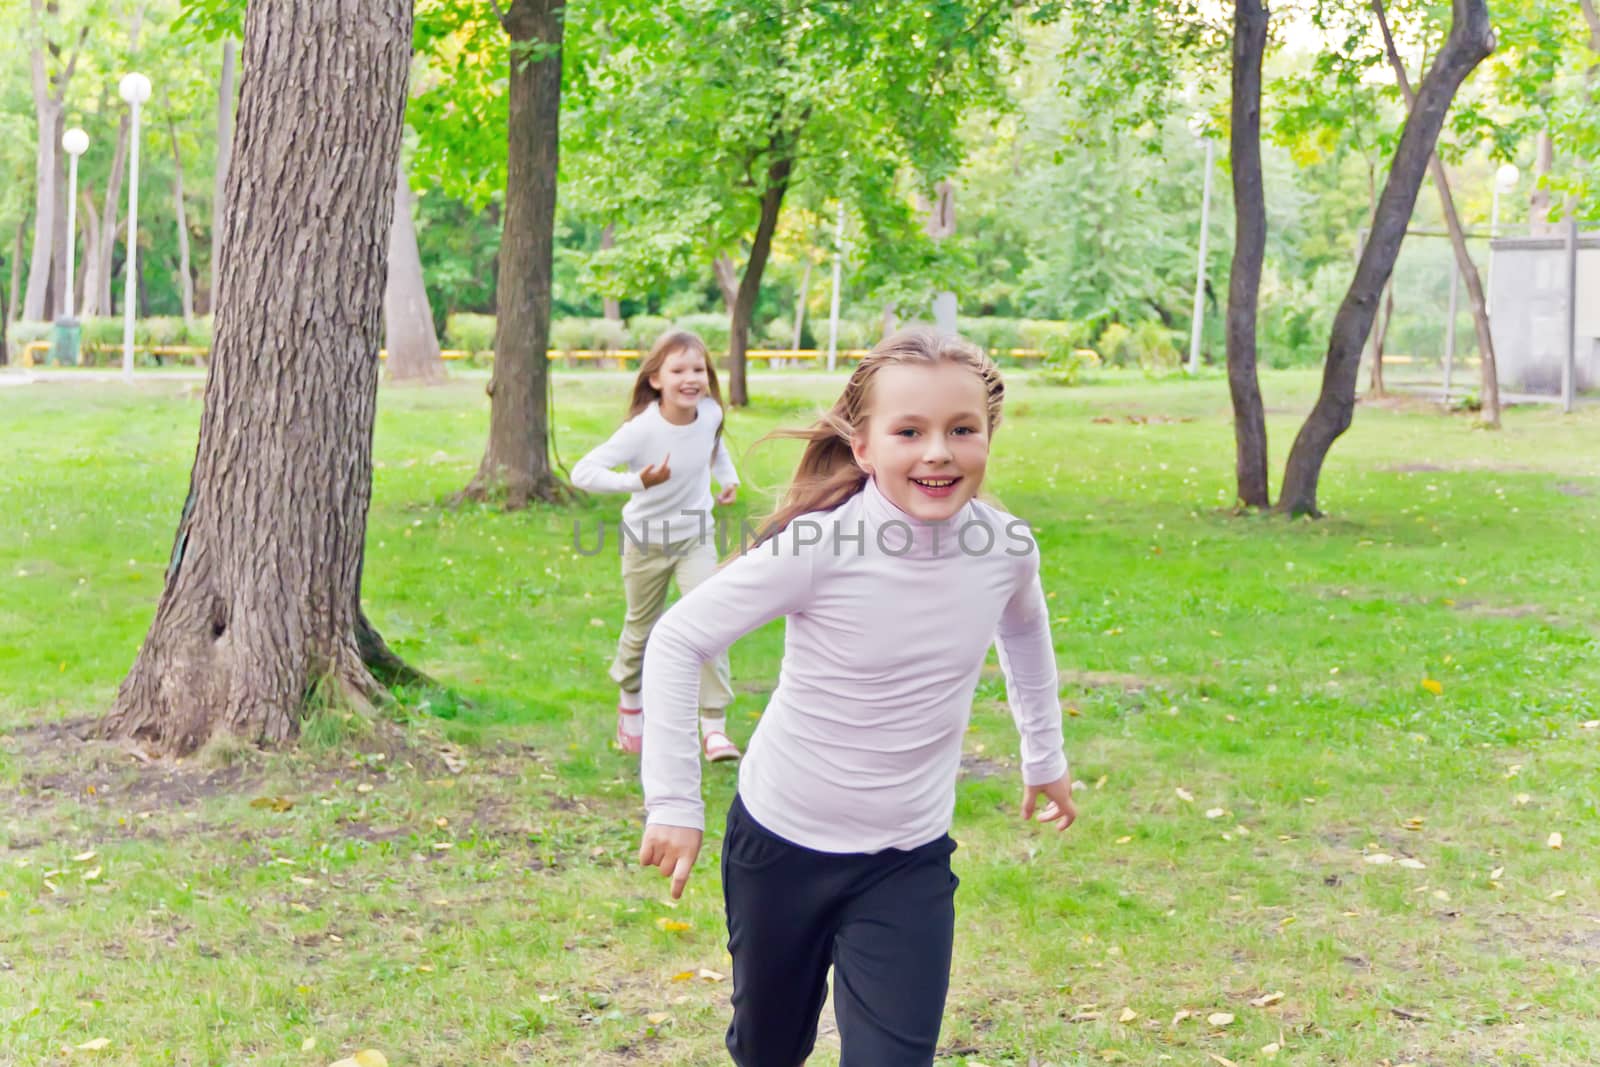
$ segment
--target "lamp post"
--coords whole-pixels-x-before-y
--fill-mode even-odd
[[[75,257],[76,191],[79,158],[87,149],[90,140],[84,130],[75,127],[66,131],[63,137],[62,146],[69,156],[69,178],[67,202],[67,225],[68,231],[65,294],[66,318],[75,318],[74,296],[75,292]]]
[[[1493,185],[1490,229],[1491,243],[1487,271],[1487,283],[1488,293],[1485,298],[1485,313],[1492,315],[1493,289],[1493,267],[1494,257],[1493,240],[1498,237],[1499,208],[1501,194],[1508,194],[1514,191],[1520,178],[1519,168],[1512,163],[1505,163],[1498,168],[1495,174]]]
[[[137,276],[137,219],[139,176],[139,160],[141,107],[150,97],[152,89],[149,79],[141,73],[133,72],[124,76],[119,85],[119,95],[131,108],[129,174],[128,228],[124,306],[123,378],[131,381],[133,374],[133,347]]]
[[[1210,118],[1202,113],[1195,113],[1188,122],[1189,130],[1204,144],[1205,154],[1202,207],[1197,262],[1197,275],[1194,298],[1188,368],[1189,374],[1196,374],[1199,368],[1200,348],[1203,323],[1203,308],[1209,214],[1214,164],[1214,142],[1210,135]]]

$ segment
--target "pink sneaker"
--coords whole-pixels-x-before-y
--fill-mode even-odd
[[[731,740],[728,736],[720,731],[708,731],[704,737],[703,746],[705,759],[709,762],[717,762],[741,759],[741,751]]]
[[[642,715],[642,711],[626,709],[619,706],[616,734],[616,743],[625,754],[638,755],[642,753],[642,734],[630,733],[624,729],[624,722],[626,717]]]

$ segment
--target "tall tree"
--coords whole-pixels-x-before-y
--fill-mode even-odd
[[[1270,14],[1260,0],[1236,0],[1232,49],[1232,82],[1230,146],[1236,224],[1235,245],[1230,273],[1227,321],[1227,368],[1234,419],[1237,500],[1244,506],[1265,508],[1270,504],[1267,468],[1267,442],[1264,409],[1257,372],[1256,328],[1260,285],[1267,235],[1267,220],[1261,158],[1261,102],[1262,72]]]
[[[731,312],[727,387],[730,403],[746,404],[745,357],[762,282],[787,196],[802,185],[818,192],[818,199],[846,198],[869,232],[868,252],[929,243],[910,201],[913,188],[929,189],[951,174],[961,157],[960,118],[976,105],[1003,98],[1004,55],[1016,42],[1016,17],[1031,5],[1015,0],[966,0],[935,5],[909,5],[880,0],[818,5],[782,0],[745,0],[715,5],[630,1],[609,6],[605,30],[619,46],[597,51],[575,83],[575,144],[584,166],[574,169],[575,193],[591,213],[617,222],[617,247],[604,264],[644,291],[650,279],[689,263],[723,263],[714,268]]]
[[[372,469],[371,450],[387,247],[413,21],[410,0],[256,0],[248,7],[236,157],[229,175],[216,330],[195,463],[162,596],[152,625],[104,726],[111,735],[139,737],[163,751],[187,753],[220,729],[265,744],[295,738],[309,698],[320,690],[359,699],[375,695],[379,684],[364,662],[374,637],[359,610],[360,579]]]
[[[192,325],[195,316],[194,287],[189,244],[189,237],[183,180],[183,167],[178,135],[176,117],[172,110],[170,102],[163,93],[163,103],[168,113],[168,130],[172,151],[174,171],[173,193],[179,253],[178,276],[182,315],[185,325]]]
[[[1286,465],[1278,507],[1291,514],[1318,515],[1317,492],[1322,467],[1332,446],[1351,424],[1362,348],[1372,326],[1381,292],[1395,264],[1421,183],[1452,100],[1464,80],[1494,48],[1495,40],[1485,0],[1454,0],[1449,34],[1423,79],[1403,129],[1380,196],[1372,230],[1333,323],[1317,403],[1298,433]]]
[[[491,407],[489,439],[480,467],[463,494],[470,499],[503,498],[508,508],[521,508],[536,499],[558,499],[566,490],[551,466],[549,451],[549,347],[565,8],[561,0],[514,0],[499,14],[510,46],[507,129],[508,133],[504,220],[499,263],[495,357],[490,385]]]
[[[1467,246],[1465,235],[1443,163],[1435,150],[1430,156],[1428,168],[1437,192],[1460,276],[1464,279],[1477,338],[1481,370],[1481,420],[1487,426],[1497,428],[1501,425],[1497,367],[1492,335],[1482,281]],[[1372,0],[1372,7],[1380,27],[1387,57],[1407,108],[1415,106],[1415,96],[1408,76],[1395,44],[1382,0]]]
[[[72,43],[66,59],[61,59],[61,45],[50,38],[46,22],[55,22],[56,5],[45,0],[30,0],[30,68],[37,125],[33,250],[23,305],[22,319],[36,322],[52,317],[56,309],[49,304],[51,274],[57,260],[56,245],[59,238],[61,152],[60,143],[64,127],[65,100],[89,29],[83,26]],[[47,56],[56,60],[56,70],[50,71]]]
[[[413,198],[403,162],[396,167],[393,223],[391,227],[388,255],[389,269],[384,301],[387,374],[391,380],[424,383],[444,380],[445,372],[428,297],[412,214]]]

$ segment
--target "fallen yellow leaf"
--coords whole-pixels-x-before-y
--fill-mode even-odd
[[[1138,1013],[1131,1008],[1125,1007],[1120,1014],[1118,1021],[1124,1024],[1132,1022],[1138,1018]]]
[[[1180,786],[1175,788],[1175,792],[1178,798],[1186,802],[1194,802],[1194,796],[1186,789]]]
[[[1372,853],[1363,857],[1365,863],[1376,865],[1385,865],[1393,862],[1393,857],[1384,853]]]
[[[1420,870],[1426,869],[1426,865],[1421,861],[1410,857],[1406,857],[1397,861],[1398,865],[1407,869]]]
[[[664,916],[656,919],[655,923],[658,928],[664,931],[671,932],[680,932],[685,931],[691,928],[691,923],[687,921],[672,920]]]
[[[1116,839],[1115,843],[1120,845],[1122,844],[1126,844],[1132,841],[1132,836],[1125,835]]]
[[[304,1039],[301,1046],[301,1052],[307,1052],[313,1050],[316,1044],[316,1038],[312,1036]]]
[[[649,1025],[656,1027],[660,1026],[668,1021],[670,1017],[667,1013],[659,1012],[647,1014],[646,1020]]]
[[[1175,1026],[1186,1019],[1192,1017],[1193,1013],[1187,1010],[1179,1010],[1173,1017],[1171,1025]]]
[[[1277,1003],[1283,1000],[1285,994],[1279,991],[1266,994],[1253,999],[1249,1003],[1253,1006],[1259,1008],[1264,1008]]]
[[[1233,1023],[1235,1018],[1233,1014],[1224,1012],[1215,1012],[1207,1015],[1207,1023],[1216,1027],[1224,1027]]]
[[[1213,820],[1221,817],[1226,813],[1223,808],[1217,807],[1208,809],[1204,814],[1207,819]]]
[[[703,968],[698,971],[698,977],[707,981],[714,982],[720,982],[724,980],[726,976],[719,972],[709,969]]]
[[[1215,1062],[1223,1067],[1237,1067],[1237,1064],[1233,1061],[1214,1053],[1208,1053],[1208,1056]]]
[[[1431,678],[1424,678],[1421,684],[1425,690],[1434,695],[1438,695],[1442,694],[1443,686],[1439,681]]]
[[[1260,1050],[1262,1056],[1269,1059],[1275,1058],[1281,1047],[1275,1042],[1263,1046]]]
[[[672,976],[671,981],[676,982],[690,981],[696,976],[694,971],[684,971]]]
[[[74,862],[84,863],[94,859],[97,854],[94,850],[88,850],[73,857]]]
[[[99,1051],[108,1048],[111,1044],[110,1040],[102,1037],[86,1041],[76,1046],[79,1051]]]
[[[1547,843],[1548,847],[1555,850],[1559,850],[1563,848],[1563,835],[1559,832],[1552,832],[1547,839]]]

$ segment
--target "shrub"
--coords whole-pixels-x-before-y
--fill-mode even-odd
[[[446,347],[473,355],[493,352],[497,319],[492,315],[465,313],[448,315],[446,327]]]
[[[727,314],[715,312],[704,312],[680,316],[674,324],[678,327],[692,331],[701,337],[711,353],[726,353],[730,342],[731,330]]]
[[[672,326],[671,320],[665,317],[648,315],[636,315],[628,323],[628,334],[629,346],[643,353],[648,352],[658,338]]]
[[[1117,366],[1127,366],[1132,362],[1131,343],[1132,334],[1128,327],[1120,323],[1112,322],[1103,329],[1095,346],[1102,360],[1106,365]]]
[[[1160,376],[1175,373],[1181,369],[1182,357],[1174,342],[1175,334],[1158,321],[1146,320],[1135,326],[1129,339],[1129,349],[1141,368],[1147,375]]]

